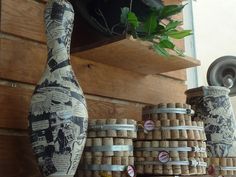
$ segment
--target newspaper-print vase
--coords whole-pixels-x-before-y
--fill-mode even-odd
[[[195,111],[194,118],[199,118],[203,120],[205,125],[205,131],[207,138],[207,148],[209,157],[236,157],[236,121],[234,115],[233,109],[228,95],[230,90],[224,87],[209,86],[207,87],[202,87],[194,89],[191,89],[186,92],[187,96],[187,103],[190,104]]]
[[[87,126],[87,120],[88,116],[87,112],[87,108],[83,92],[75,77],[75,75],[70,64],[70,47],[71,35],[73,27],[74,13],[72,6],[67,0],[49,0],[46,6],[45,15],[45,20],[48,51],[48,58],[46,67],[43,76],[36,87],[32,97],[29,118],[29,125],[31,141],[34,153],[36,154],[39,166],[44,176],[57,177],[73,177],[75,173],[81,157],[85,142]]]

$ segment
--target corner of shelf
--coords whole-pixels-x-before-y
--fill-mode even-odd
[[[173,54],[169,57],[163,57],[159,55],[154,51],[150,47],[150,43],[145,42],[128,38],[126,38],[114,42],[108,43],[104,45],[82,51],[73,51],[72,55],[85,59],[105,64],[143,74],[147,75],[154,74],[159,74],[172,71],[194,67],[198,66],[200,65],[200,61],[196,59],[187,56],[183,57],[178,56]]]

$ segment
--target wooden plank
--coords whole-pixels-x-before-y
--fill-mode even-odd
[[[0,173],[2,177],[42,177],[37,166],[35,158],[33,155],[30,144],[29,143],[29,137],[25,136],[12,136],[0,135]]]
[[[4,58],[0,61],[0,77],[8,79],[15,79],[21,81],[35,84],[40,78],[42,72],[46,61],[46,47],[43,45],[35,43],[22,40],[18,40],[14,41],[6,39],[0,39],[0,58]],[[186,78],[186,73],[183,71],[177,71],[175,72],[165,73],[163,74],[169,76],[167,77],[172,77],[176,79],[185,80]],[[23,69],[25,68],[29,68],[32,70],[33,76],[29,73],[24,73],[28,70]],[[32,68],[32,61],[36,67],[37,64],[37,67]],[[24,80],[21,80],[22,77],[24,77]],[[31,60],[30,62],[26,60]],[[16,65],[17,67],[13,66]]]
[[[8,0],[6,1],[2,0],[1,3],[2,8],[1,17],[1,22],[2,20],[1,26],[2,26],[1,30],[7,33],[9,33],[20,36],[32,39],[43,42],[45,42],[44,27],[43,15],[44,11],[45,4],[44,3],[40,3],[40,1],[46,1],[44,0],[39,0],[39,2],[30,0]],[[165,0],[166,4],[175,4],[180,2],[171,0]]]
[[[2,0],[1,3],[2,8],[1,15],[1,31],[7,33],[13,34],[19,36],[32,39],[37,41],[44,42],[45,42],[44,27],[44,20],[43,22],[44,14],[44,9],[45,5],[41,3],[35,1],[29,0]]]
[[[29,89],[16,87],[12,87],[0,85],[0,113],[1,111],[0,118],[0,128],[23,129],[27,129],[28,123],[27,119],[31,96],[33,91]],[[142,110],[142,106],[138,104],[136,105],[132,103],[124,102],[119,103],[118,101],[105,99],[97,97],[95,100],[92,96],[86,95],[88,107],[89,115],[90,118],[129,118],[137,120],[141,120]]]
[[[46,60],[46,47],[43,45],[35,43],[22,40],[14,41],[6,39],[0,39],[0,57],[5,59],[4,60],[0,60],[0,77],[4,78],[8,78],[9,77],[9,73],[11,73],[11,75],[9,79],[16,78],[23,77],[27,82],[32,83],[36,83],[39,79],[43,70]],[[177,79],[184,80],[186,80],[186,73],[183,69],[182,71],[176,71],[167,73],[163,73],[163,75]],[[31,76],[27,70],[29,69],[31,70],[32,63],[33,61],[35,66],[36,64],[38,67],[34,69],[34,76]],[[30,58],[31,62],[22,63],[22,59],[26,60]],[[17,68],[11,66],[13,61],[17,67]],[[17,52],[17,56],[16,58],[16,54]],[[27,74],[24,73],[27,72]]]
[[[23,41],[16,40],[16,41],[4,39],[0,39],[0,78],[4,78],[8,79],[31,83],[34,84],[39,80],[44,69],[44,64],[45,66],[47,56],[46,47],[43,45],[31,42]]]
[[[0,113],[1,111],[0,118],[0,127],[5,128],[22,129],[26,129],[28,125],[27,122],[28,112],[29,108],[29,104],[32,92],[28,90],[20,88],[9,87],[5,86],[0,86]]]
[[[175,4],[179,4],[184,0],[163,0],[163,1],[165,5]]]
[[[185,95],[182,93],[186,90],[186,86],[183,82],[169,78],[157,75],[149,75],[147,76],[132,72],[101,64],[93,62],[86,60],[72,60],[73,67],[76,74],[79,79],[82,86],[87,94],[88,93],[107,97],[111,97],[126,100],[143,103],[152,104],[156,104],[162,102],[185,102]]]
[[[39,2],[45,2],[45,0],[39,0],[35,1],[29,0],[10,0],[6,1],[1,1],[2,10],[1,12],[0,27],[1,25],[0,31],[18,36],[34,40],[45,43],[45,38],[44,19],[43,21],[45,4]],[[93,45],[87,41],[83,38],[81,34],[77,35],[74,34],[75,37],[79,38],[79,45],[81,49],[88,45]],[[76,29],[73,31],[79,32],[86,33],[86,29],[82,30],[80,29],[82,24],[82,28],[87,23],[81,23],[82,19],[79,19],[78,25],[74,25]],[[174,0],[165,0],[165,5],[174,4],[178,4],[181,2]],[[182,14],[178,14],[172,18],[182,20]],[[182,45],[183,44],[182,40],[176,41],[177,46],[182,46],[179,48],[183,48]],[[74,45],[78,46],[77,40],[72,40]],[[87,30],[93,30],[93,33],[97,33],[97,36],[101,35],[91,28]],[[101,43],[104,40],[99,39]],[[97,37],[92,34],[93,38]],[[108,39],[104,36],[103,37],[104,39]],[[88,25],[86,28],[90,28]],[[88,38],[92,35],[91,35],[86,37]]]
[[[3,32],[30,39],[45,43],[44,24],[43,19],[43,15],[45,4],[34,1],[26,0],[9,0],[7,1],[1,1],[2,10],[1,13],[1,19],[0,30]],[[178,40],[180,41],[176,41],[176,44],[179,48],[183,49],[184,47],[183,40]],[[80,38],[80,37],[84,35],[79,35],[79,41],[83,40],[81,49],[87,45],[88,45],[84,39]],[[15,3],[16,4],[18,4],[16,9]],[[167,4],[171,3],[167,1]],[[182,18],[180,17],[174,17],[177,18]]]
[[[124,69],[144,74],[158,74],[166,72],[198,66],[200,65],[200,61],[197,60],[190,57],[183,57],[172,55],[169,57],[163,57],[157,54],[154,50],[150,49],[150,45],[149,43],[133,40],[127,39],[116,42],[95,48],[89,50],[73,53],[73,55],[86,59]]]
[[[85,93],[95,95],[126,100],[143,103],[155,104],[161,102],[174,102],[176,101],[181,102],[185,101],[185,97],[184,92],[186,88],[183,81],[182,82],[161,76],[157,76],[153,75],[147,76],[113,67],[87,60],[83,60],[72,56],[72,65],[77,76],[83,88]],[[42,45],[36,45],[30,42],[4,39],[0,39],[1,48],[0,49],[0,78],[18,81],[27,83],[36,84],[42,74],[46,60],[46,48]]]
[[[187,76],[186,69],[182,69],[184,70],[180,70],[164,73],[161,74],[161,75],[176,79],[183,80],[181,81],[186,81],[187,80]]]
[[[113,102],[102,101],[102,99],[94,100],[90,99],[86,97],[87,99],[87,103],[89,114],[89,118],[101,119],[108,118],[114,118],[118,119],[125,118],[133,119],[138,121],[142,120],[142,106],[140,105],[135,105],[127,102],[124,104],[119,103],[115,103],[115,100],[110,100]]]

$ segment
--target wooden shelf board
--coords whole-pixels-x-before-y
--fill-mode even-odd
[[[72,51],[72,55],[82,58],[94,61],[113,66],[132,71],[144,74],[158,74],[166,72],[178,70],[192,67],[199,66],[201,61],[188,57],[183,57],[172,55],[169,57],[163,57],[159,55],[150,48],[150,43],[140,41],[126,38],[122,40],[107,44],[94,48],[83,51]]]

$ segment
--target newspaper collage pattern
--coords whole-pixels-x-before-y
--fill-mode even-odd
[[[201,88],[201,93],[197,95],[194,95],[197,92],[199,92],[199,88],[195,89],[195,93],[193,88],[191,92],[187,93],[187,103],[189,103],[195,111],[194,118],[199,118],[203,120],[205,125],[205,131],[207,139],[208,157],[236,157],[236,122],[233,111],[229,96],[229,89],[223,87],[213,86],[205,86]]]
[[[82,90],[77,80],[70,64],[70,50],[71,34],[73,29],[74,13],[72,5],[67,0],[49,0],[46,6],[45,13],[45,19],[48,53],[48,58],[46,67],[43,75],[36,87],[32,97],[29,118],[29,125],[31,141],[33,150],[37,157],[38,163],[44,176],[68,176],[72,177],[75,173],[81,157],[85,142],[88,116],[85,98]]]

